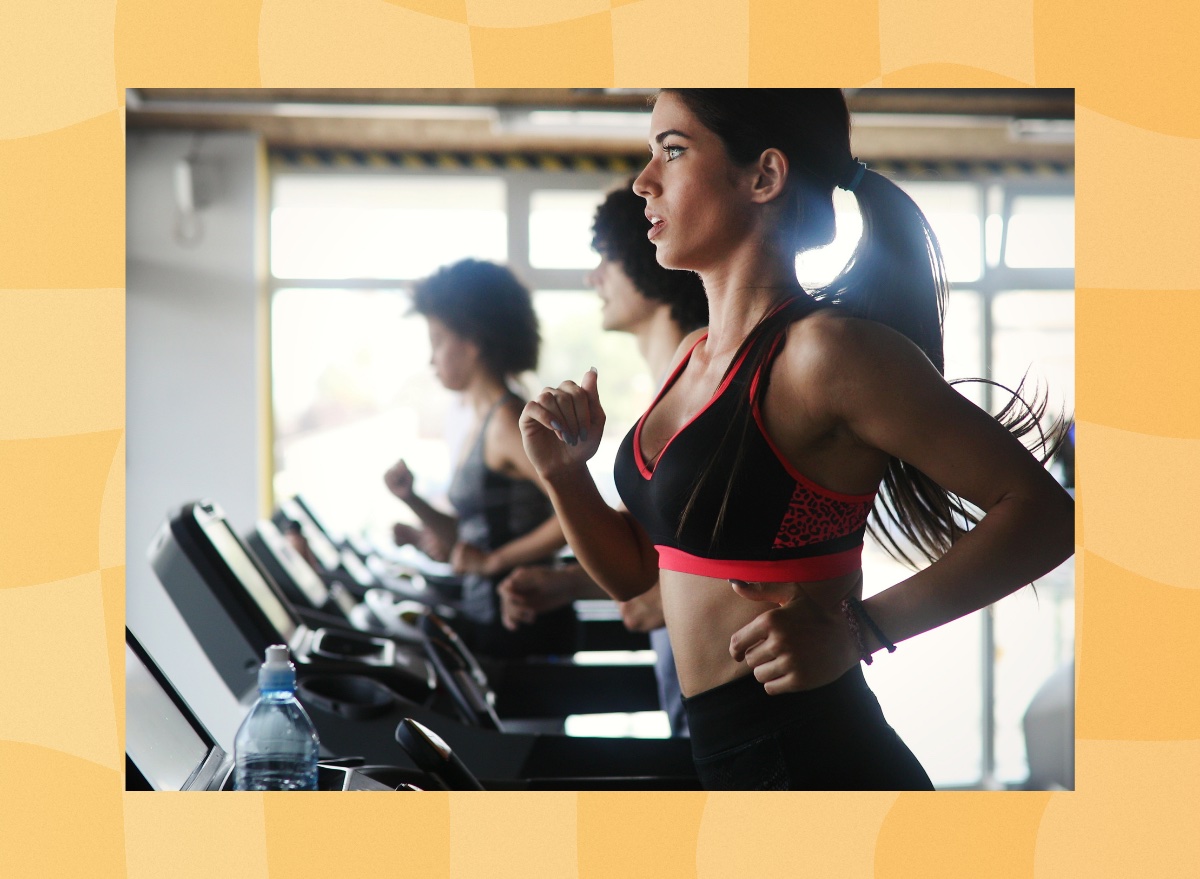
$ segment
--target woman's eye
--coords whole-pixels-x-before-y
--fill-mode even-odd
[[[666,160],[669,162],[681,156],[685,150],[683,146],[665,144],[663,147],[663,151],[666,156]]]

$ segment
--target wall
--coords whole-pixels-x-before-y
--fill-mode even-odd
[[[261,143],[254,135],[130,132],[127,139],[126,193],[127,241],[127,518],[126,523],[127,623],[228,751],[240,714],[235,700],[213,670],[149,566],[145,552],[169,509],[203,497],[217,502],[240,534],[259,516],[263,465],[259,460],[265,413],[258,390],[261,380],[261,250],[260,211]],[[202,235],[190,245],[175,238],[174,166],[193,149],[197,157],[195,175]]]

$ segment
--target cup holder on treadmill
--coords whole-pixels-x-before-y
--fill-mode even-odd
[[[382,662],[387,652],[387,641],[362,635],[350,636],[327,630],[320,630],[310,650],[315,655],[331,659],[348,660],[363,660],[371,662]]]
[[[368,720],[383,716],[397,703],[396,695],[387,687],[373,679],[356,675],[314,676],[300,681],[297,687],[298,693],[306,703],[331,713],[354,720]]]

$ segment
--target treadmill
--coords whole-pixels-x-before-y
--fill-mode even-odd
[[[351,673],[378,679],[402,695],[423,701],[436,689],[435,670],[418,649],[399,646],[395,641],[341,628],[310,627],[297,615],[229,526],[220,508],[212,502],[187,503],[167,519],[153,539],[148,554],[156,575],[231,692],[239,697],[256,690],[257,670],[267,645],[286,643],[300,674]]]
[[[376,584],[396,593],[402,598],[431,603],[440,615],[453,623],[453,611],[446,611],[461,596],[461,584],[446,565],[429,559],[413,547],[401,549],[375,546],[364,536],[343,536],[331,528],[302,496],[297,494],[281,503],[276,521],[288,519],[296,522],[305,536],[324,545],[312,548],[319,562],[338,560],[346,572],[361,582],[361,569],[355,564],[360,561]],[[615,603],[610,599],[583,599],[574,602],[579,632],[578,651],[634,651],[651,649],[648,634],[630,631],[625,627]],[[365,595],[367,605],[383,601],[383,594]],[[380,616],[391,617],[385,604]]]
[[[603,652],[584,663],[571,656],[537,657],[502,661],[470,658],[467,662],[494,694],[495,709],[501,718],[538,720],[544,728],[548,718],[559,720],[573,714],[659,710],[660,706],[654,669],[650,663],[631,664],[620,654],[613,654],[617,661],[605,661]],[[357,605],[334,600],[321,575],[289,544],[273,520],[259,522],[245,537],[248,547],[294,607],[296,614],[311,626],[352,627],[381,634],[407,644],[423,645],[429,635],[454,642],[441,627],[430,627],[423,618],[431,611],[453,627],[454,617],[443,612],[441,603],[430,604],[395,594],[386,588],[371,588]],[[336,547],[314,520],[308,520],[301,532],[317,528],[316,539],[310,547],[319,560],[323,556],[336,557]],[[284,502],[289,517],[307,514],[294,502]]]
[[[432,607],[444,618],[452,620],[457,614],[458,603],[461,598],[461,579],[452,573],[448,565],[430,560],[410,565],[398,565],[385,561],[362,539],[348,540],[332,531],[300,496],[296,495],[280,502],[272,520],[282,533],[290,527],[296,527],[309,546],[319,572],[332,586],[336,584],[348,589],[374,609],[376,605],[371,599],[381,600],[389,594],[398,600],[414,600]],[[414,561],[424,555],[414,551]],[[390,616],[385,615],[381,618],[386,623]]]
[[[125,670],[126,686],[126,790],[164,790],[177,791],[233,789],[233,760],[222,749],[154,662],[130,630],[126,628]],[[416,783],[427,783],[428,777],[420,770],[397,767],[364,767],[323,761],[318,763],[318,790],[339,790],[389,791],[394,790],[423,790]],[[378,776],[387,778],[387,783],[373,776],[372,769]]]
[[[154,570],[211,661],[234,694],[250,693],[264,647],[283,641],[291,647],[298,674],[298,697],[312,716],[324,746],[337,755],[362,757],[373,764],[394,762],[396,749],[395,731],[399,721],[409,717],[436,731],[481,777],[509,781],[536,779],[576,779],[566,789],[696,789],[697,783],[687,740],[591,739],[556,734],[506,733],[466,652],[447,625],[431,613],[422,618],[427,634],[428,660],[392,641],[346,630],[311,629],[296,616],[226,522],[219,508],[209,501],[186,504],[169,517],[150,546],[149,554]],[[450,702],[458,720],[436,706]]]

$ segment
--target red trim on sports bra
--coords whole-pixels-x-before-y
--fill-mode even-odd
[[[718,560],[696,556],[668,546],[656,545],[659,556],[659,565],[662,569],[720,579],[738,579],[750,582],[807,582],[825,580],[853,572],[861,568],[862,545],[834,554],[787,560]]]
[[[878,491],[863,494],[850,494],[836,491],[820,485],[798,471],[784,455],[775,443],[765,427],[760,408],[755,397],[761,373],[761,366],[751,381],[750,392],[752,414],[762,436],[780,464],[793,479],[815,493],[833,499],[853,503],[873,502]],[[771,364],[782,337],[776,342],[767,356],[766,364]]]
[[[709,336],[706,332],[693,345],[665,383],[651,404],[638,421],[635,427],[633,446],[635,462],[643,478],[647,480],[652,478],[654,470],[673,441],[721,397],[740,368],[748,352],[744,352],[726,376],[717,390],[705,405],[692,416],[670,437],[656,456],[654,467],[648,466],[641,451],[641,434],[645,420],[664,395],[673,385],[689,361],[695,348]]]

